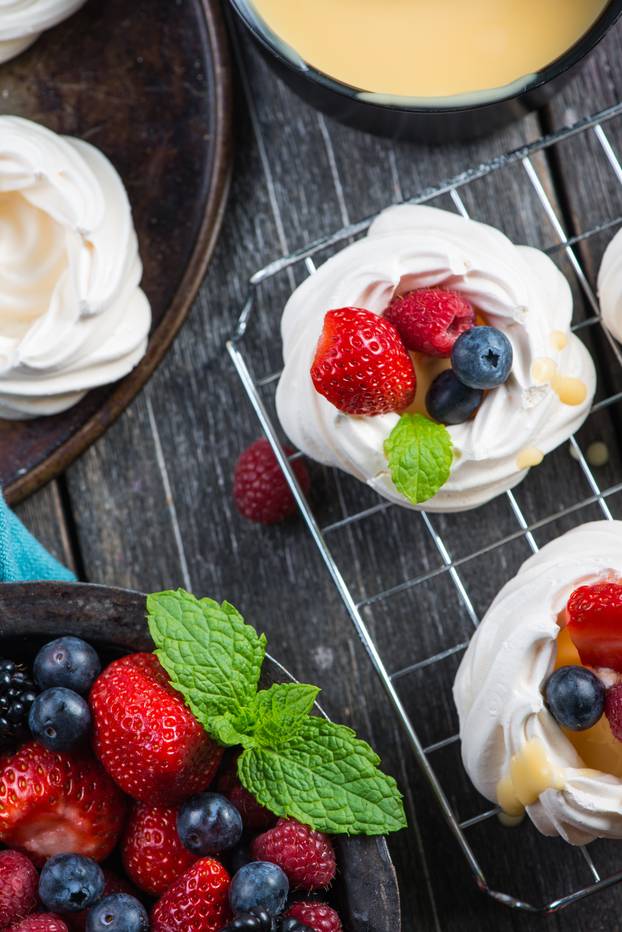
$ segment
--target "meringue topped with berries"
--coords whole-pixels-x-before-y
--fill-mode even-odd
[[[502,588],[471,641],[456,676],[453,693],[459,716],[463,763],[477,790],[512,816],[525,811],[544,835],[559,835],[573,844],[584,844],[598,837],[622,838],[622,558],[622,521],[602,521],[581,525],[543,548],[525,563],[516,576]]]
[[[340,467],[366,483],[394,503],[444,512],[470,509],[515,486],[544,455],[568,438],[587,417],[595,389],[595,369],[587,349],[571,332],[572,298],[568,283],[552,261],[537,249],[515,245],[497,229],[436,208],[405,205],[386,209],[371,226],[367,236],[337,253],[295,291],[284,310],[281,326],[285,366],[277,389],[277,411],[286,434],[303,452],[325,464]]]

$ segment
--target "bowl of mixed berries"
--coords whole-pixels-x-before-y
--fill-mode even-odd
[[[266,652],[266,642],[229,603],[197,598],[182,590],[149,595],[89,585],[31,583],[0,586],[0,930],[19,932],[386,932],[401,929],[398,890],[384,835],[405,826],[402,798],[393,779],[380,771],[376,754],[348,728],[329,721],[317,708],[317,688],[294,681]]]

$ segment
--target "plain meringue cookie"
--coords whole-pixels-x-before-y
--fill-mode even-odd
[[[87,390],[116,380],[127,374],[145,354],[151,321],[150,305],[140,286],[142,268],[130,206],[122,181],[106,156],[85,141],[58,135],[38,124],[11,116],[0,116],[0,416],[15,419],[54,414],[75,405]]]
[[[598,276],[598,292],[603,323],[609,331],[618,341],[622,342],[622,230],[620,230],[608,244],[603,257]]]
[[[560,633],[558,618],[573,591],[580,586],[622,577],[622,522],[604,520],[581,525],[545,546],[526,561],[514,579],[502,588],[470,642],[455,679],[454,698],[459,716],[463,763],[475,787],[490,800],[497,803],[497,785],[507,776],[512,756],[522,753],[526,743],[535,740],[542,749],[547,766],[557,775],[557,786],[548,786],[526,811],[543,835],[559,835],[573,844],[585,844],[599,837],[622,838],[622,778],[588,767],[545,707],[541,688],[555,664],[557,639]]]
[[[5,62],[19,54],[35,42],[42,32],[54,26],[70,16],[83,6],[86,0],[0,0],[0,63]]]
[[[551,260],[537,249],[515,245],[497,229],[433,207],[402,205],[386,209],[371,226],[367,236],[337,253],[297,288],[285,307],[281,327],[285,365],[277,391],[277,412],[288,438],[303,452],[322,463],[344,469],[396,504],[443,512],[462,511],[479,505],[520,483],[533,463],[566,440],[584,421],[590,409],[596,382],[594,365],[586,348],[571,331],[572,299],[569,284]],[[326,311],[352,305],[381,314],[393,297],[419,287],[447,287],[463,293],[488,320],[507,335],[513,345],[514,365],[508,382],[486,395],[473,420],[449,428],[455,454],[449,479],[438,493],[422,506],[413,506],[393,485],[384,453],[384,442],[400,419],[398,413],[367,417],[343,414],[315,390],[309,373]],[[560,384],[569,377],[574,388],[579,387],[580,403],[562,404]]]

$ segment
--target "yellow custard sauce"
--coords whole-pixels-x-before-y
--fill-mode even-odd
[[[366,91],[419,98],[460,95],[502,87],[543,69],[581,38],[607,6],[607,0],[294,0],[249,0],[275,34],[295,50],[305,61],[336,79]]]

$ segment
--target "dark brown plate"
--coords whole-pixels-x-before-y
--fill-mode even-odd
[[[84,137],[108,155],[123,177],[132,203],[144,267],[143,286],[152,304],[153,322],[147,354],[137,368],[121,382],[90,392],[78,405],[60,415],[21,422],[0,421],[0,482],[9,501],[15,503],[61,472],[116,419],[159,364],[188,312],[203,277],[223,216],[231,164],[231,86],[228,47],[218,0],[90,0],[78,14],[42,36],[28,52],[0,67],[0,113],[18,115],[41,123],[58,132]]]
[[[97,646],[104,657],[131,651],[153,649],[145,621],[145,595],[137,592],[87,584],[24,583],[0,585],[0,655],[6,655],[5,651],[17,659],[32,659],[33,652],[46,640],[69,633],[82,637]],[[381,838],[341,837],[336,839],[339,873],[333,892],[347,932],[401,932],[399,895],[395,873],[385,841]],[[268,657],[264,665],[263,686],[292,678],[278,662]]]

